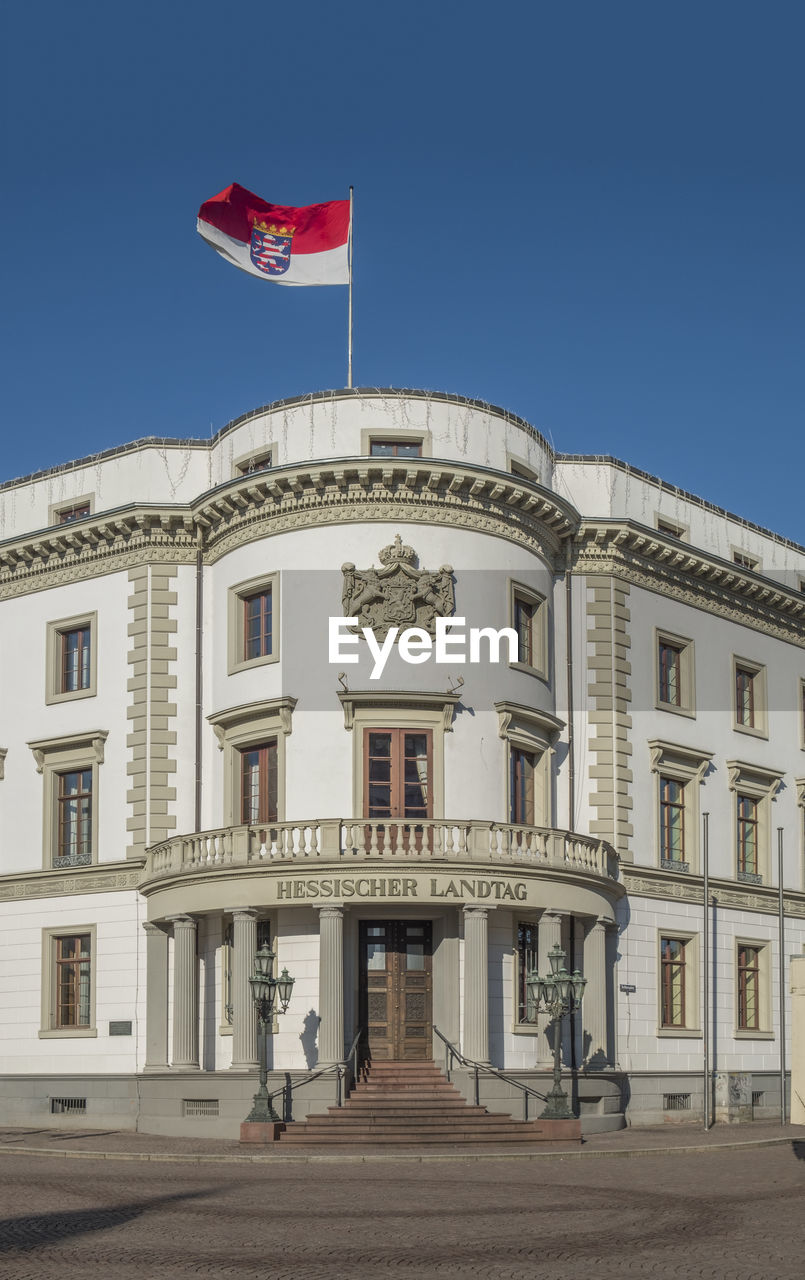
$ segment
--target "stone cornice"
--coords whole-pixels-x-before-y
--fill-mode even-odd
[[[460,693],[389,690],[375,690],[353,691],[338,691],[337,695],[343,709],[346,730],[353,730],[356,709],[370,709],[381,708],[385,710],[397,708],[441,711],[443,718],[443,725],[445,732],[452,732],[455,709],[460,701]]]
[[[597,520],[584,519],[574,543],[574,572],[610,574],[640,587],[673,597],[676,601],[700,608],[748,626],[753,626],[775,637],[800,645],[805,644],[805,595],[767,578],[634,522],[611,519]]]
[[[652,867],[621,864],[621,879],[628,896],[670,900],[679,900],[703,905],[703,879],[701,875],[667,871]],[[776,914],[778,910],[779,898],[776,886],[754,885],[748,891],[734,881],[710,876],[709,883],[711,897],[718,906]],[[805,918],[805,892],[784,889],[784,908],[787,915]]]
[[[553,559],[564,540],[575,534],[579,517],[571,505],[547,490],[503,472],[432,459],[377,459],[361,458],[282,467],[231,480],[208,492],[192,505],[163,506],[135,505],[0,543],[0,599],[149,562],[194,563],[198,545],[203,545],[205,563],[212,563],[232,549],[266,535],[288,530],[347,522],[426,522],[456,526],[495,535]]]
[[[72,869],[68,874],[62,869],[51,869],[10,874],[0,876],[0,901],[32,899],[131,889],[136,889],[141,878],[144,859],[128,859],[125,863],[103,863]]]

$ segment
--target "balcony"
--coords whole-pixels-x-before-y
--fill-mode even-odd
[[[428,820],[415,821],[331,819],[306,822],[285,822],[255,826],[232,826],[173,838],[149,850],[140,888],[151,889],[164,879],[274,868],[287,872],[312,871],[321,864],[336,865],[341,872],[368,864],[425,869],[449,870],[450,864],[479,864],[511,873],[544,870],[590,878],[614,889],[618,878],[617,856],[602,840],[557,829],[474,821]]]

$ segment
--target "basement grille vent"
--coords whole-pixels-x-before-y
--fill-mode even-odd
[[[691,1094],[687,1093],[668,1093],[663,1095],[663,1110],[668,1111],[685,1111],[691,1109]]]
[[[752,1091],[752,1107],[758,1107],[764,1105],[764,1091]]]
[[[87,1106],[87,1099],[76,1097],[51,1097],[50,1102],[50,1112],[55,1115],[60,1114],[86,1114]]]
[[[183,1099],[182,1104],[182,1113],[185,1118],[217,1118],[219,1115],[219,1099]]]

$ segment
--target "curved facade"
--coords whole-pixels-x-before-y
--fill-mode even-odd
[[[775,830],[782,828],[786,887],[784,952],[805,943],[802,844],[805,551],[613,460],[557,456],[534,428],[501,410],[457,397],[402,391],[352,391],[305,397],[243,415],[209,442],[148,440],[0,487],[0,619],[6,656],[0,719],[3,948],[6,1117],[57,1114],[170,1132],[236,1133],[252,1092],[258,1042],[247,982],[257,944],[266,938],[296,981],[290,1006],[271,1034],[270,1066],[279,1081],[342,1060],[355,1039],[371,1058],[440,1058],[443,1042],[540,1088],[551,1066],[551,1032],[526,1018],[524,976],[557,942],[588,980],[582,1010],[566,1028],[562,1058],[587,1128],[646,1122],[701,1106],[704,982],[716,1017],[715,1097],[727,1119],[739,1076],[744,1117],[772,1106],[780,1046]],[[715,951],[706,953],[702,927],[703,813],[709,816]],[[488,1076],[486,1103],[501,1110],[519,1105],[500,1079]],[[298,1090],[310,1111],[330,1102],[328,1076]]]

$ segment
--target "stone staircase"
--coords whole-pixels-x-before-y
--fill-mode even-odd
[[[361,1078],[342,1107],[331,1106],[326,1113],[307,1116],[305,1120],[289,1123],[278,1139],[283,1146],[400,1146],[484,1144],[524,1144],[550,1141],[577,1142],[581,1139],[579,1121],[517,1121],[505,1114],[490,1113],[483,1107],[470,1105],[432,1062],[387,1061],[374,1063],[361,1073]]]

